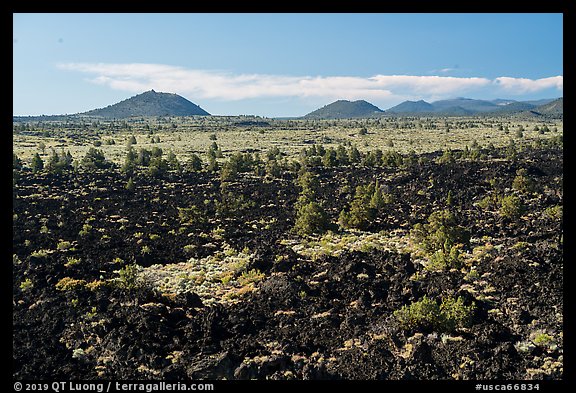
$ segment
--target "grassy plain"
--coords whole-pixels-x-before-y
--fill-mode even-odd
[[[83,157],[90,147],[96,146],[104,152],[107,160],[121,164],[126,154],[128,140],[133,134],[136,139],[135,149],[158,147],[165,152],[173,151],[179,160],[186,162],[192,153],[198,154],[203,160],[210,145],[216,141],[225,157],[237,151],[265,154],[269,150],[276,147],[290,158],[296,157],[303,148],[316,144],[323,144],[324,148],[355,145],[361,152],[376,149],[387,151],[423,153],[448,149],[462,149],[475,143],[484,146],[492,145],[498,147],[521,141],[530,141],[563,133],[563,121],[537,118],[531,119],[517,119],[509,117],[395,118],[336,120],[295,120],[265,119],[241,116],[231,117],[140,118],[127,121],[108,121],[91,119],[68,121],[34,121],[26,123],[14,123],[13,150],[27,164],[36,152],[44,160],[48,158],[52,149],[69,151],[75,160]],[[548,131],[542,132],[542,127],[547,127]]]

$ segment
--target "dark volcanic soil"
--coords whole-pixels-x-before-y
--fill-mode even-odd
[[[561,379],[563,370],[563,297],[562,216],[554,213],[562,204],[562,150],[527,150],[515,161],[496,159],[439,164],[430,159],[405,168],[317,168],[321,186],[321,200],[334,223],[340,211],[350,203],[355,186],[377,179],[394,199],[369,227],[370,232],[409,243],[409,230],[417,223],[424,223],[432,212],[446,208],[446,197],[451,191],[453,209],[472,237],[464,268],[441,271],[426,270],[418,253],[391,247],[344,248],[338,253],[319,253],[312,258],[301,252],[300,239],[290,231],[295,221],[294,205],[299,191],[290,172],[272,180],[244,174],[223,189],[217,176],[206,173],[173,174],[162,180],[138,176],[134,192],[125,189],[126,178],[117,171],[54,175],[22,173],[13,191],[13,377],[19,379],[323,379]],[[243,272],[257,269],[264,275],[250,284],[226,287],[234,292],[204,294],[199,288],[226,282],[205,268],[201,280],[175,293],[144,282],[129,288],[117,285],[120,268],[133,264],[147,267],[196,261],[225,264],[244,250],[247,256]],[[470,326],[447,333],[400,327],[392,312],[425,296],[437,299],[457,295],[476,306]],[[497,193],[519,196],[527,210],[517,219],[503,218],[495,208],[479,208],[478,201]],[[532,191],[512,190],[513,179],[522,167],[536,186]],[[179,208],[198,206],[201,216],[184,223],[179,216]],[[227,192],[244,198],[222,207]],[[62,291],[63,278],[80,281]],[[239,269],[232,280],[241,279]]]

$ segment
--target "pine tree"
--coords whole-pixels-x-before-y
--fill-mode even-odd
[[[133,148],[130,146],[126,154],[126,155],[123,166],[121,167],[121,171],[128,174],[132,175],[136,167],[136,165],[137,155]]]
[[[299,235],[310,235],[316,233],[323,233],[328,227],[328,218],[323,208],[317,202],[309,201],[301,206],[298,210],[294,230]]]
[[[170,150],[167,156],[167,161],[169,168],[178,172],[179,174],[181,171],[181,167],[180,163],[175,154],[172,150]]]
[[[331,147],[330,147],[325,153],[322,159],[322,164],[327,167],[332,167],[337,165],[336,151]]]
[[[350,148],[349,157],[349,161],[352,163],[359,163],[361,160],[361,154],[355,145]]]
[[[201,159],[197,154],[193,153],[190,158],[187,165],[190,170],[196,172],[201,171],[202,169],[202,161]]]
[[[349,158],[346,150],[344,146],[340,144],[337,148],[336,151],[336,158],[338,162],[339,165],[344,166],[348,165],[349,163]]]
[[[125,187],[127,191],[134,191],[135,187],[135,185],[132,177],[130,177]]]
[[[38,153],[36,153],[33,158],[31,163],[31,167],[34,173],[38,172],[43,170],[44,166],[44,163]]]
[[[13,151],[13,170],[18,170],[22,169],[22,161]]]
[[[315,233],[320,234],[327,230],[329,226],[329,222],[328,217],[322,205],[316,201],[318,196],[319,184],[317,177],[309,171],[303,170],[300,174],[297,180],[297,184],[302,188],[298,199],[295,205],[296,211],[296,221],[293,230],[299,235],[310,235]]]
[[[53,173],[59,173],[62,171],[60,166],[59,165],[60,160],[59,156],[56,151],[53,148],[47,164],[47,168],[48,172]]]
[[[377,182],[357,186],[353,201],[350,205],[349,211],[342,210],[339,217],[339,223],[342,227],[349,228],[354,228],[363,230],[367,230],[376,218],[379,212],[383,210],[390,201],[383,193]]]

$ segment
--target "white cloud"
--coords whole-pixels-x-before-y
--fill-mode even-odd
[[[276,97],[324,97],[332,99],[365,99],[393,101],[402,98],[416,97],[426,99],[433,98],[437,99],[458,96],[488,88],[502,89],[513,94],[534,92],[554,87],[561,91],[563,87],[563,77],[559,76],[534,80],[522,78],[500,77],[493,80],[479,77],[471,77],[395,75],[377,75],[369,77],[341,76],[294,76],[259,74],[234,74],[229,72],[201,70],[160,64],[131,63],[127,64],[95,63],[67,63],[58,65],[59,69],[81,72],[89,75],[89,82],[105,85],[118,90],[137,92],[153,89],[160,91],[177,93],[198,99],[212,99],[230,101],[255,98]]]
[[[476,88],[480,88],[490,84],[490,80],[484,78],[470,77],[472,78],[440,76],[420,76],[398,75],[378,75],[372,78],[380,85],[389,87],[395,91],[410,92],[414,94],[436,95],[447,94],[447,95],[461,92]]]
[[[495,84],[507,91],[516,94],[530,93],[548,89],[555,88],[560,91],[563,91],[563,76],[555,76],[553,77],[543,78],[534,80],[523,78],[501,77],[495,79]]]

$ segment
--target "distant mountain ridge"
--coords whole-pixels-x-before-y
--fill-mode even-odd
[[[416,113],[429,112],[433,112],[435,109],[433,105],[423,100],[417,101],[405,101],[398,105],[385,111],[391,113]]]
[[[548,99],[532,101],[520,101],[500,99],[490,100],[482,100],[458,97],[460,98],[435,101],[431,103],[422,100],[418,101],[405,101],[397,105],[386,110],[386,114],[403,115],[417,114],[424,115],[446,115],[451,116],[485,114],[503,114],[530,111],[534,111],[540,113],[539,108],[561,99]],[[560,102],[554,109],[547,110],[556,115],[562,112],[563,106]]]
[[[563,97],[528,101],[517,101],[508,99],[481,100],[466,98],[459,98],[435,101],[430,103],[423,100],[415,101],[405,101],[385,111],[364,100],[351,101],[345,100],[338,100],[299,118],[304,119],[335,119],[358,118],[371,118],[383,116],[460,116],[489,115],[542,116],[557,118],[563,118]],[[133,117],[162,116],[212,116],[208,112],[186,99],[174,93],[161,93],[151,90],[109,106],[80,113],[67,115],[13,116],[13,121],[24,121],[67,120],[82,117],[98,117],[106,119],[117,119]]]
[[[563,97],[547,103],[534,108],[531,112],[535,112],[542,115],[563,115]]]
[[[302,117],[308,119],[332,119],[355,118],[372,117],[381,115],[385,112],[377,107],[363,100],[352,101],[344,100],[339,100],[313,111]]]
[[[174,93],[163,93],[150,90],[104,108],[96,109],[85,112],[78,115],[108,118],[125,118],[137,116],[189,116],[198,115],[209,116],[210,114],[192,102]]]

